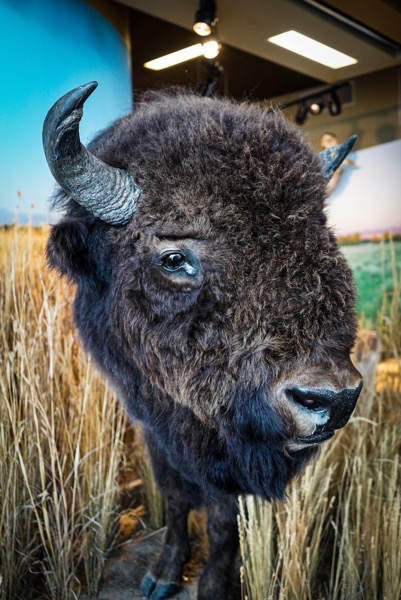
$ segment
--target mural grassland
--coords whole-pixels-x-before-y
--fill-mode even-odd
[[[81,350],[71,323],[70,305],[73,289],[44,267],[43,251],[47,232],[30,229],[0,230],[0,461],[0,600],[68,600],[78,598],[84,589],[88,597],[95,599],[104,562],[113,542],[120,500],[117,481],[127,459],[125,416]],[[269,505],[245,497],[241,501],[242,596],[251,600],[394,600],[401,597],[401,479],[400,454],[401,446],[399,357],[400,345],[390,325],[400,316],[393,297],[387,306],[385,340],[391,370],[381,364],[380,385],[371,377],[364,389],[359,406],[349,425],[324,447],[318,459],[290,489],[286,503]]]
[[[343,245],[342,250],[350,265],[353,270],[358,291],[357,309],[367,326],[377,326],[377,318],[381,310],[384,301],[389,301],[394,289],[399,282],[401,259],[401,241],[391,243],[366,243],[351,245]]]

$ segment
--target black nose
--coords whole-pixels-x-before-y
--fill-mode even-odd
[[[329,416],[329,420],[323,429],[338,429],[344,426],[349,419],[354,409],[363,385],[362,380],[356,388],[345,388],[339,391],[323,388],[308,388],[295,386],[289,389],[288,392],[292,400],[307,409],[313,411],[320,411],[325,410]]]

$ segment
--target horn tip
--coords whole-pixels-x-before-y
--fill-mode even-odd
[[[71,112],[75,108],[82,107],[87,98],[91,95],[98,85],[97,81],[93,81],[77,87],[70,91],[57,100],[53,107],[49,111],[47,116],[53,113],[63,112],[61,113]]]
[[[80,86],[74,90],[72,91],[79,93],[84,100],[85,101],[93,92],[98,86],[98,82],[97,81],[94,81],[87,83]]]
[[[350,136],[346,142],[349,148],[351,149],[354,145],[358,137],[356,134],[354,134]]]
[[[98,85],[97,81],[93,81],[77,87],[70,91],[60,98],[55,103],[48,112],[44,120],[42,136],[45,149],[49,146],[49,142],[58,126],[73,110],[82,108],[87,98],[91,95]]]
[[[93,81],[77,87],[66,94],[58,101],[67,105],[72,106],[76,103],[76,107],[82,106],[88,98],[98,86],[98,82]]]

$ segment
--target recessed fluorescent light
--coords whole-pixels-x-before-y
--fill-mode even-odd
[[[334,69],[340,68],[354,64],[358,62],[355,58],[349,56],[302,34],[294,30],[290,30],[281,34],[268,38],[268,41],[278,45],[286,49],[312,60]]]
[[[197,44],[158,58],[147,62],[144,65],[146,68],[158,71],[192,59],[199,57],[203,55],[203,47],[202,43],[197,43]]]

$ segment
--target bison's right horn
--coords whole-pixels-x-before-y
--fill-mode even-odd
[[[329,147],[322,151],[318,154],[324,175],[327,181],[329,181],[335,172],[345,159],[351,150],[357,138],[357,135],[353,135],[340,145]]]
[[[92,82],[81,86],[69,92],[57,101],[47,114],[43,128],[43,144],[46,157],[50,170],[58,183],[74,200],[84,207],[91,213],[105,222],[115,225],[127,224],[135,211],[138,197],[141,191],[128,171],[110,166],[92,154],[81,144],[79,136],[79,123],[82,117],[84,103],[97,86],[97,82]]]

